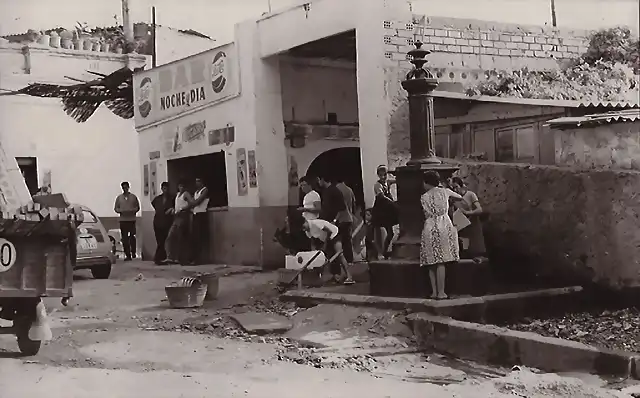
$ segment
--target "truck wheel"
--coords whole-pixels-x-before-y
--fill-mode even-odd
[[[23,355],[28,356],[32,356],[37,355],[40,349],[41,345],[41,341],[37,341],[31,340],[26,336],[18,336],[17,340],[20,351]]]
[[[94,266],[91,270],[92,276],[96,279],[108,279],[110,275],[112,267],[111,264],[104,264],[106,265]]]
[[[14,324],[16,328],[16,334],[18,346],[21,353],[26,356],[32,356],[37,355],[39,351],[41,346],[41,341],[37,341],[29,339],[29,331],[31,324],[26,321],[18,321],[17,325]]]

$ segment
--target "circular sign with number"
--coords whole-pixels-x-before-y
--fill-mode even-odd
[[[16,261],[17,254],[15,246],[9,241],[3,238],[0,238],[0,273],[5,272],[12,268]]]

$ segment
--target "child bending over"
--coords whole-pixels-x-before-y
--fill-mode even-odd
[[[330,270],[336,282],[340,282],[341,271],[345,273],[345,278],[342,284],[349,285],[355,284],[349,271],[347,262],[342,252],[342,245],[338,234],[339,232],[338,227],[325,220],[319,219],[308,219],[304,221],[303,229],[310,238],[314,238],[322,242],[325,245],[323,250],[329,259],[334,253],[339,253],[338,260],[340,264],[335,264],[335,261],[330,264]]]

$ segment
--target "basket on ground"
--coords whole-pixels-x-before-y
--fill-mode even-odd
[[[196,278],[184,278],[178,283],[173,283],[165,287],[165,291],[170,305],[173,308],[194,308],[202,306],[206,295],[208,286]]]

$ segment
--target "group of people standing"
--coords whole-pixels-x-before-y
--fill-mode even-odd
[[[185,181],[180,181],[177,186],[178,192],[174,195],[170,190],[169,183],[164,181],[161,185],[161,193],[152,200],[152,205],[155,211],[153,223],[157,246],[154,258],[155,263],[159,265],[170,264],[196,265],[203,249],[207,244],[209,237],[208,211],[209,193],[201,178],[195,178],[195,191],[193,195],[187,190]]]

